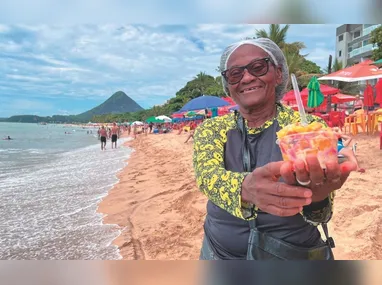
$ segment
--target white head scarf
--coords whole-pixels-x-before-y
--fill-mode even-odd
[[[263,50],[269,55],[276,66],[280,66],[282,71],[282,83],[276,86],[276,102],[278,102],[283,98],[287,84],[289,76],[289,71],[285,57],[283,53],[279,47],[274,42],[267,38],[259,38],[255,39],[242,40],[236,43],[232,44],[225,49],[221,57],[220,64],[220,70],[223,71],[227,69],[227,63],[230,57],[235,50],[239,47],[243,45],[248,44],[256,46]],[[228,84],[223,76],[222,78],[223,87],[225,92],[229,97]]]

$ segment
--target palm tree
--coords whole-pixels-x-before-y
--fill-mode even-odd
[[[299,67],[301,66],[302,60],[306,55],[300,55],[300,50],[306,47],[304,43],[300,42],[286,43],[286,39],[287,33],[290,27],[288,24],[282,27],[278,24],[270,24],[268,33],[265,29],[256,30],[255,34],[257,38],[261,37],[270,39],[274,42],[283,50],[287,63],[290,73],[294,73],[298,79],[301,74]],[[290,88],[290,82],[288,87]]]
[[[286,43],[286,36],[288,31],[290,27],[289,23],[282,28],[281,28],[280,24],[270,24],[269,26],[269,30],[268,32],[264,29],[254,31],[257,38],[268,38],[270,39],[278,45],[281,49],[288,48],[290,52],[298,52],[302,49],[306,47],[304,43],[300,42]]]

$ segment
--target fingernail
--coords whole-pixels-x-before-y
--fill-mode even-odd
[[[310,198],[306,199],[306,203],[305,201],[306,204],[304,205],[308,205],[311,204],[312,200],[313,199]]]

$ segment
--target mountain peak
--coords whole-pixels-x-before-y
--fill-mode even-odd
[[[127,95],[122,91],[117,91],[110,97],[104,102],[98,106],[88,111],[78,115],[80,117],[84,119],[91,119],[94,115],[113,114],[141,111],[143,108]]]

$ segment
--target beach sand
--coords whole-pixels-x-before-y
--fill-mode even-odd
[[[120,182],[116,184],[100,204],[98,211],[107,215],[104,219],[104,223],[117,224],[122,228],[122,233],[114,242],[120,249],[123,259],[172,260],[181,260],[198,259],[203,235],[203,227],[207,198],[197,190],[192,167],[192,139],[185,145],[186,134],[161,134],[159,135],[142,135],[127,144],[135,150],[128,160],[128,164],[119,175]],[[382,259],[382,184],[381,174],[382,168],[382,150],[379,150],[379,136],[356,135],[355,139],[357,143],[357,154],[361,167],[366,168],[366,173],[352,173],[342,189],[336,192],[334,215],[329,225],[330,232],[336,243],[334,251],[336,259],[370,260],[371,259]]]

